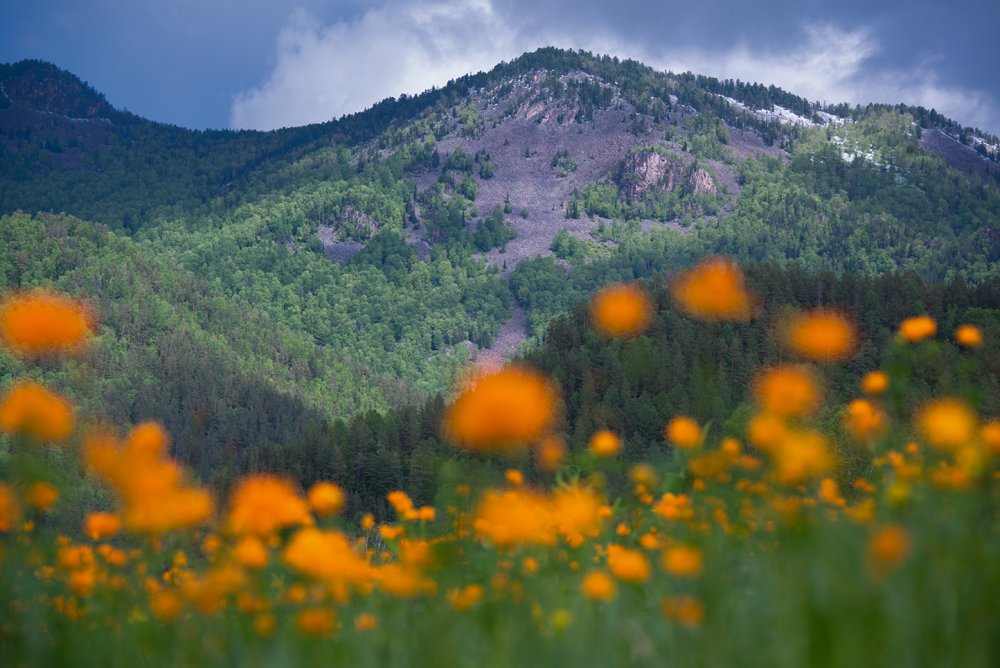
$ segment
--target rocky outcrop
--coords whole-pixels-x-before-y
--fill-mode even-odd
[[[632,202],[639,200],[646,192],[653,188],[661,188],[669,192],[676,188],[681,174],[682,164],[681,160],[675,156],[653,150],[641,150],[629,154],[622,163],[616,181],[620,192],[627,201]]]
[[[717,194],[717,187],[714,180],[710,174],[702,168],[698,167],[692,173],[690,179],[690,189],[692,193],[696,195],[703,194]]]

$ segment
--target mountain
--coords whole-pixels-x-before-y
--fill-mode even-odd
[[[470,360],[500,361],[527,339],[544,340],[550,322],[604,283],[668,273],[710,253],[840,275],[912,272],[931,283],[960,278],[975,284],[995,279],[1000,269],[1000,139],[917,107],[821,105],[772,86],[656,71],[637,62],[547,47],[416,96],[385,100],[362,112],[321,124],[266,132],[194,131],[153,122],[113,108],[100,94],[67,72],[36,60],[0,66],[0,210],[0,224],[27,238],[0,251],[8,287],[54,283],[86,296],[101,282],[77,280],[81,245],[100,247],[101,271],[132,266],[127,288],[100,301],[111,328],[144,311],[148,295],[158,293],[149,276],[168,276],[190,287],[153,300],[174,313],[118,339],[121,349],[154,351],[174,340],[174,323],[187,322],[200,348],[191,369],[140,356],[121,356],[119,365],[97,365],[97,376],[142,369],[145,389],[160,372],[211,379],[204,396],[218,398],[220,425],[252,394],[256,407],[285,396],[316,425],[309,448],[337,428],[336,419],[432,396],[447,389]],[[128,422],[148,414],[182,430],[186,391],[177,379],[140,407],[125,393],[105,392],[109,415]],[[267,444],[303,435],[274,415],[266,438],[256,438],[261,425],[246,419],[212,443],[231,443],[249,467]],[[45,252],[35,257],[31,246],[44,240]]]

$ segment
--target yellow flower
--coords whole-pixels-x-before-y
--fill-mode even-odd
[[[967,348],[977,348],[982,346],[983,342],[983,335],[980,329],[972,325],[964,324],[957,328],[954,335],[955,341],[960,345]]]
[[[445,411],[444,428],[449,439],[458,445],[472,450],[486,452],[517,449],[544,436],[550,429],[556,417],[557,395],[550,382],[538,372],[519,366],[509,366],[498,371],[482,373],[472,379]]]
[[[52,354],[77,352],[92,333],[91,320],[84,306],[79,302],[58,294],[42,290],[6,297],[0,304],[0,340],[16,353],[29,357]]]
[[[249,533],[263,536],[285,527],[296,525],[307,525],[313,523],[307,505],[298,494],[290,481],[269,475],[256,475],[242,479],[231,497],[231,509],[228,522],[229,529],[234,533],[243,534]]]
[[[601,457],[608,457],[617,455],[621,449],[621,440],[616,434],[608,430],[604,429],[594,433],[591,438],[589,444],[590,451],[595,455]]]
[[[936,334],[937,330],[937,325],[934,319],[929,316],[916,316],[905,319],[900,325],[899,330],[899,335],[905,340],[911,343],[917,343]]]
[[[605,571],[590,571],[584,577],[582,581],[581,588],[584,596],[591,600],[607,601],[613,599],[616,593],[616,588],[614,580]]]
[[[693,317],[709,321],[746,321],[751,318],[753,309],[751,297],[745,288],[743,274],[737,265],[729,259],[718,257],[705,259],[692,269],[678,276],[672,285],[672,293],[680,308]]]
[[[916,420],[918,428],[930,444],[940,449],[952,451],[968,443],[974,438],[977,427],[976,415],[963,401],[953,398],[943,398],[931,402],[918,413]]]
[[[685,416],[676,416],[670,420],[665,429],[665,436],[668,441],[685,450],[692,450],[699,447],[701,443],[701,429],[697,422],[692,418]]]
[[[782,338],[786,346],[799,356],[810,361],[825,362],[835,362],[847,360],[854,352],[857,342],[856,326],[841,313],[829,309],[821,308],[808,312],[795,314],[787,318],[781,330]]]
[[[631,337],[641,333],[649,326],[652,310],[652,302],[645,290],[639,284],[614,284],[604,288],[595,294],[591,303],[591,317],[596,329],[607,336],[621,338]]]
[[[703,565],[703,559],[701,551],[694,547],[679,545],[668,548],[663,554],[662,565],[666,572],[677,577],[686,578],[694,578],[700,576]]]
[[[861,388],[864,393],[869,394],[876,395],[884,393],[888,389],[889,383],[889,379],[888,375],[881,371],[873,371],[866,374],[862,380],[861,384]]]
[[[758,373],[753,383],[753,392],[756,399],[767,412],[780,416],[805,416],[813,414],[819,408],[822,394],[819,383],[814,373],[808,367],[787,365],[768,368]]]
[[[66,399],[50,391],[39,383],[29,380],[21,380],[14,384],[0,400],[0,432],[11,434],[20,433],[38,440],[57,442],[66,440],[73,432],[75,420],[73,407]]]
[[[329,517],[338,515],[343,511],[346,501],[346,496],[342,488],[330,482],[318,482],[309,490],[308,501],[310,508],[318,515],[322,517]]]
[[[637,583],[644,582],[649,579],[651,572],[649,561],[645,554],[639,551],[629,549],[619,545],[612,544],[607,547],[607,561],[609,570],[618,579],[626,582]]]

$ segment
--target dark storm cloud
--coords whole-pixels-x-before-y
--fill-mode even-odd
[[[1000,80],[992,72],[1000,61],[1000,46],[992,34],[1000,23],[1000,4],[959,0],[948,4],[875,0],[750,2],[618,0],[611,2],[499,0],[302,0],[292,4],[277,0],[182,0],[144,3],[131,0],[52,0],[39,3],[6,3],[0,11],[0,61],[32,57],[49,59],[89,80],[115,104],[156,119],[192,126],[272,127],[316,121],[360,109],[388,95],[422,90],[470,70],[482,69],[548,43],[638,58],[658,68],[685,69],[776,84],[813,99],[856,102],[897,101],[933,107],[965,123],[1000,132]]]

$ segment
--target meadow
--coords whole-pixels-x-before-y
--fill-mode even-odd
[[[154,421],[124,429],[97,423],[30,374],[1,390],[0,431],[7,437],[0,482],[0,664],[14,666],[665,666],[994,666],[1000,656],[999,420],[979,413],[984,402],[981,351],[997,344],[971,324],[946,333],[919,311],[899,324],[882,368],[872,368],[847,403],[828,402],[828,377],[857,352],[857,326],[847,313],[823,308],[785,313],[772,328],[787,357],[749,379],[754,405],[738,435],[679,414],[663,425],[662,453],[640,462],[619,433],[598,429],[585,449],[571,450],[555,428],[565,406],[557,383],[524,363],[473,370],[454,390],[439,429],[465,457],[440,473],[433,504],[416,505],[404,489],[387,495],[393,514],[380,517],[346,505],[345,491],[332,480],[304,489],[265,470],[243,477],[223,496],[205,487],[170,456],[170,435]],[[41,371],[83,356],[100,316],[88,304],[51,291],[11,292],[0,300],[0,345]],[[749,321],[760,309],[735,262],[713,256],[671,279],[671,300],[700,326]],[[607,338],[639,337],[649,324],[654,301],[644,283],[605,287],[590,298],[590,325]],[[962,348],[954,374],[962,383],[950,393],[927,398],[910,387],[914,372],[938,361],[944,345]]]

